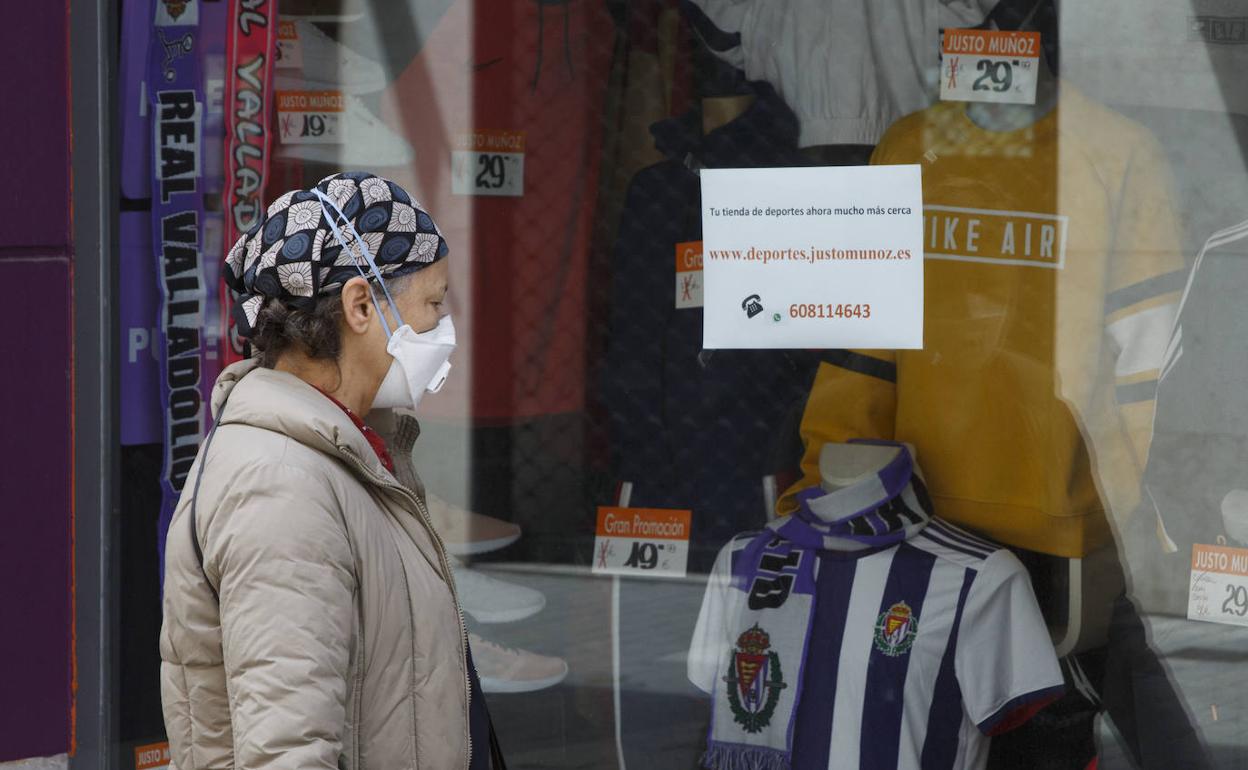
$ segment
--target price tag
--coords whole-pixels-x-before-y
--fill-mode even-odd
[[[298,28],[294,21],[280,21],[278,28],[278,34],[276,44],[276,67],[296,69],[302,68],[303,64],[302,46],[298,34]]]
[[[1197,544],[1193,548],[1192,567],[1189,590],[1188,619],[1244,626],[1248,626],[1248,549],[1232,548]]]
[[[284,144],[339,144],[345,142],[345,123],[343,119],[344,103],[342,93],[335,91],[287,91],[277,93],[278,119],[280,141]]]
[[[525,136],[523,132],[486,130],[462,134],[456,137],[452,157],[451,186],[454,195],[521,197],[524,193],[524,172]]]
[[[167,770],[171,764],[171,755],[168,741],[135,747],[135,770]]]
[[[703,307],[703,282],[702,241],[697,241],[676,243],[676,286],[675,305],[676,309],[697,308]]]
[[[1041,49],[1039,32],[950,29],[945,31],[942,48],[941,100],[1025,104],[1034,104]]]
[[[592,568],[593,574],[625,575],[663,577],[684,577],[686,573],[692,512],[687,510],[599,507],[598,512],[597,531]]]

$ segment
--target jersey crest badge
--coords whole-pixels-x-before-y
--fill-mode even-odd
[[[879,616],[875,629],[874,641],[877,650],[890,657],[897,657],[907,653],[911,649],[918,631],[918,619],[908,605],[903,601],[894,604]]]
[[[728,701],[736,722],[748,733],[759,733],[770,723],[782,690],[788,686],[784,681],[779,656],[775,651],[770,651],[770,635],[756,623],[737,639],[736,650],[731,658],[727,674],[722,680],[728,684],[727,693]]]

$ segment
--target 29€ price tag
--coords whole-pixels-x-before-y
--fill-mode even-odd
[[[669,577],[684,577],[686,573],[692,512],[687,510],[600,507],[598,511],[597,530],[592,567],[593,574]]]
[[[335,91],[285,91],[276,93],[280,142],[284,144],[339,144],[346,141],[343,117],[344,104],[342,93]]]
[[[303,66],[302,46],[299,39],[297,25],[292,21],[279,21],[278,34],[276,44],[276,67],[297,69]]]
[[[523,132],[493,130],[481,130],[456,136],[451,161],[451,181],[452,193],[457,195],[521,197],[524,193],[524,174],[525,136]]]
[[[1244,626],[1248,626],[1248,549],[1233,548],[1198,544],[1193,547],[1192,566],[1189,590],[1188,619]]]
[[[1041,47],[1039,32],[949,29],[944,32],[942,48],[941,89],[941,100],[1026,104],[1035,104]]]

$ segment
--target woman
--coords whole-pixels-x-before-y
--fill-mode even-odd
[[[432,219],[399,186],[370,174],[348,173],[328,177],[311,190],[287,193],[271,205],[263,222],[236,243],[227,257],[225,281],[241,296],[235,311],[240,333],[256,348],[254,359],[226,368],[215,385],[212,408],[216,426],[202,448],[169,530],[161,650],[164,717],[176,767],[183,770],[206,768],[410,768],[425,770],[490,767],[491,733],[473,668],[447,555],[429,520],[419,483],[400,484],[384,440],[362,421],[373,409],[414,406],[426,390],[441,387],[455,335],[443,308],[447,288],[446,245]]]

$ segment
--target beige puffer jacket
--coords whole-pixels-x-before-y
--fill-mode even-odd
[[[205,459],[203,450],[191,473],[168,533],[163,626],[160,639],[164,719],[178,770],[467,769],[470,755],[466,637],[444,548],[430,523],[420,491],[410,491],[385,469],[363,435],[340,408],[299,378],[242,362],[225,370],[215,385],[212,408],[219,425]],[[195,518],[203,556],[202,572],[190,527],[189,504],[202,467]]]

